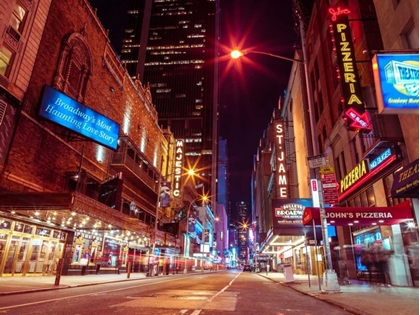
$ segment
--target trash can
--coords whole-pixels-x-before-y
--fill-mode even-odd
[[[285,278],[285,282],[287,283],[294,282],[294,278],[292,266],[289,264],[284,264],[283,266],[283,270]]]

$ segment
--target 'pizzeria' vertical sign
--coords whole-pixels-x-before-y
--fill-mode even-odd
[[[344,114],[350,123],[347,129],[354,131],[359,131],[369,132],[371,129],[368,116],[364,108],[364,103],[362,97],[362,91],[358,74],[354,49],[352,41],[352,36],[348,18],[350,10],[337,7],[336,9],[332,8],[328,9],[331,16],[331,23],[330,27],[333,34],[337,56],[337,58],[340,74],[339,78],[342,87]]]

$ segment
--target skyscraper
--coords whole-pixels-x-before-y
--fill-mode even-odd
[[[176,139],[183,139],[185,144],[186,167],[198,170],[200,184],[203,183],[205,193],[216,196],[217,161],[217,145],[218,65],[217,61],[218,47],[219,0],[182,0],[172,1],[130,0],[128,10],[121,54],[121,60],[132,77],[137,79],[150,88],[153,103],[158,113],[160,126],[171,129]],[[216,198],[211,198],[213,209]]]

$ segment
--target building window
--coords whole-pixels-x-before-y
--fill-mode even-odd
[[[319,135],[318,138],[318,151],[319,153],[323,153],[323,144],[321,135]]]
[[[0,46],[0,74],[1,74],[7,77],[9,75],[12,62],[13,62],[14,54],[8,47],[4,46]]]
[[[335,160],[336,174],[337,176],[338,174],[338,180],[340,180],[344,178],[347,173],[346,170],[345,162],[344,157],[344,152],[341,152]]]
[[[318,96],[319,110],[320,115],[321,115],[324,109],[323,98],[322,92],[320,91]]]
[[[322,132],[324,143],[328,137],[327,135],[326,126],[323,126],[323,128]]]
[[[13,28],[21,33],[23,29],[26,15],[27,12],[22,5],[21,5],[17,2],[16,1],[14,8],[13,13],[10,20],[10,24]]]
[[[356,164],[360,162],[360,158],[357,147],[356,142],[356,137],[354,137],[351,141],[351,148],[353,152],[354,158],[355,158]]]
[[[92,64],[91,53],[84,37],[77,33],[73,33],[63,45],[63,50],[61,51],[61,55],[59,59],[58,72],[54,80],[54,87],[80,102],[83,103],[88,82],[92,72]]]

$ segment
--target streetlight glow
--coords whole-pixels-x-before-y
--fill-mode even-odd
[[[230,54],[233,59],[237,59],[244,55],[240,50],[236,49],[232,51],[231,54]]]

